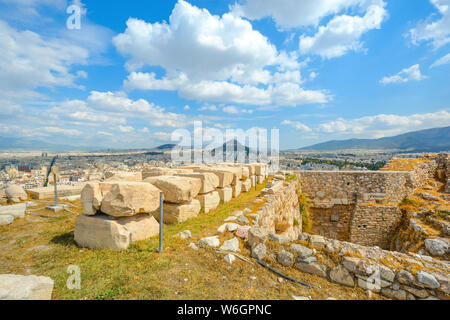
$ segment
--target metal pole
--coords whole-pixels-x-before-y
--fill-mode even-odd
[[[54,186],[55,200],[55,204],[57,207],[58,203],[57,187],[57,176],[58,175],[54,174]]]
[[[160,225],[159,240],[159,252],[162,253],[163,251],[163,234],[164,216],[163,212],[164,206],[164,195],[161,191],[160,198],[160,217],[159,221]]]
[[[254,177],[255,175],[255,192],[257,189],[257,178],[256,171]]]

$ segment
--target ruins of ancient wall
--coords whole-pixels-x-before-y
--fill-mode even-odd
[[[263,207],[262,206],[258,212],[257,225],[268,232],[286,237],[290,239],[296,239],[302,231],[302,218],[300,212],[298,197],[298,184],[295,182],[289,182],[277,181],[272,188],[264,190],[266,202]]]
[[[349,241],[358,244],[368,246],[377,246],[381,248],[388,249],[391,241],[401,224],[403,216],[397,206],[370,206],[363,205],[355,207],[350,225],[350,236]]]

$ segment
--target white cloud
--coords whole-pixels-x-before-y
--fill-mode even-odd
[[[444,45],[450,42],[450,0],[429,0],[436,8],[439,12],[441,16],[439,20],[431,21],[433,16],[429,17],[425,22],[421,22],[414,28],[409,31],[410,36],[413,44],[417,44],[420,42],[429,42],[436,48],[442,47]]]
[[[291,120],[286,120],[282,122],[282,125],[286,125],[290,126],[299,131],[307,132],[311,132],[312,130],[311,128],[307,126],[300,122],[290,121]]]
[[[139,131],[143,133],[148,133],[151,131],[146,127],[145,127],[140,130]]]
[[[212,15],[205,9],[200,9],[182,0],[179,0],[172,12],[168,23],[148,23],[141,20],[129,18],[125,32],[115,37],[113,41],[118,51],[128,58],[126,65],[130,73],[123,86],[128,90],[164,90],[177,91],[182,98],[194,100],[256,105],[267,104],[299,105],[309,103],[326,103],[330,98],[322,91],[310,91],[300,88],[301,79],[297,54],[290,52],[278,52],[275,46],[264,36],[253,28],[250,22],[230,13],[220,16]],[[138,72],[145,66],[159,66],[165,69],[166,75],[158,79],[155,73]],[[301,92],[297,94],[291,94],[280,100],[279,87],[286,84]],[[286,101],[286,97],[292,98]]]
[[[61,134],[69,136],[78,136],[82,134],[83,133],[79,130],[73,129],[67,129],[56,127],[43,127],[42,130],[49,133],[56,134]]]
[[[434,62],[430,67],[430,68],[434,68],[440,66],[448,64],[450,64],[450,53],[448,54]]]
[[[134,132],[135,129],[133,127],[129,126],[119,126],[119,128],[120,132],[125,133],[129,133]]]
[[[303,27],[312,25],[316,26],[325,17],[336,14],[343,10],[365,2],[364,0],[276,0],[244,0],[242,4],[234,5],[233,10],[234,14],[241,15],[253,20],[257,20],[266,17],[272,17],[278,27],[283,28]]]
[[[380,82],[381,83],[387,85],[385,84],[398,83],[405,83],[411,81],[420,81],[427,78],[426,76],[422,75],[419,64],[415,64],[417,65],[414,65],[409,68],[404,69],[397,74],[393,76],[384,77]]]
[[[378,4],[369,6],[364,16],[355,16],[343,15],[337,16],[331,19],[326,26],[319,26],[317,33],[313,36],[309,36],[301,35],[299,46],[301,54],[316,54],[328,59],[342,56],[351,51],[360,51],[364,44],[360,40],[363,34],[371,30],[380,28],[381,24],[388,14],[384,7],[386,3],[382,2]]]
[[[33,90],[43,87],[51,88],[56,87],[77,87],[75,81],[77,78],[86,76],[86,73],[80,72],[71,72],[71,68],[79,64],[85,64],[90,53],[84,48],[72,44],[60,39],[44,39],[38,34],[31,31],[18,31],[11,27],[5,22],[0,20],[0,70],[0,96],[13,100],[18,100],[22,101],[43,96]]]
[[[214,105],[204,105],[204,106],[198,109],[198,111],[217,111],[217,107]]]
[[[223,108],[223,110],[225,113],[234,114],[245,113],[249,114],[253,114],[253,110],[246,109],[242,108],[240,108],[233,106],[227,106]]]
[[[347,120],[342,118],[336,120],[321,124],[317,130],[323,133],[336,134],[354,134],[363,135],[367,137],[376,137],[391,136],[404,133],[410,131],[420,130],[438,127],[449,126],[450,124],[450,113],[445,110],[433,113],[419,114],[415,114],[407,116],[402,116],[390,114],[390,115],[383,114]]]
[[[113,134],[108,132],[102,131],[98,131],[97,134],[98,135],[108,136],[112,137],[113,135]]]

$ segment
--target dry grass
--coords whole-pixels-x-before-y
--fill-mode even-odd
[[[433,161],[430,159],[421,159],[423,158],[416,159],[412,159],[392,158],[387,164],[384,168],[380,169],[382,171],[412,171],[417,165],[431,161]]]

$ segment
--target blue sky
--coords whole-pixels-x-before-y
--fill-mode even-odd
[[[334,139],[375,138],[435,127],[450,125],[450,0],[256,0],[138,1],[0,0],[0,99],[0,136],[36,138],[50,142],[84,146],[127,148],[150,147],[169,142],[172,131],[182,128],[192,130],[193,121],[202,120],[204,128],[228,129],[279,128],[281,149],[296,148]],[[70,15],[66,11],[71,4],[81,8],[80,29],[69,29],[66,23]]]

